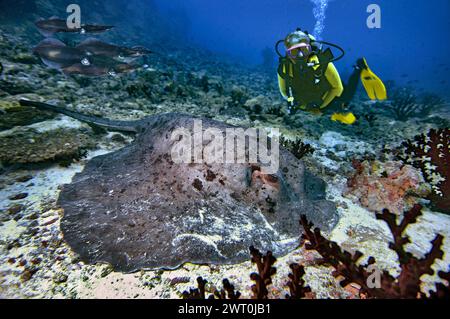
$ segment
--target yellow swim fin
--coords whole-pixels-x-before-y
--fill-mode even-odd
[[[355,123],[356,119],[355,115],[353,113],[349,112],[350,113],[336,113],[332,114],[331,119],[333,121],[338,121],[344,124],[346,124],[350,125],[354,123]]]
[[[361,81],[368,95],[371,100],[387,100],[387,93],[386,88],[384,84],[378,76],[372,72],[367,63],[364,57],[360,62],[360,66],[362,70],[360,75]]]

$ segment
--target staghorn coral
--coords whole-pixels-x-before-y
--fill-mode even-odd
[[[302,240],[307,250],[315,250],[321,255],[324,263],[331,265],[334,269],[333,276],[343,278],[339,284],[344,287],[351,283],[355,283],[361,287],[359,293],[361,297],[372,298],[423,298],[427,296],[421,291],[421,282],[420,277],[425,274],[431,275],[435,272],[431,267],[437,259],[441,259],[443,255],[441,248],[443,241],[443,236],[438,234],[432,242],[432,249],[422,258],[418,258],[406,251],[404,246],[411,241],[404,231],[410,224],[414,224],[421,213],[422,206],[416,204],[412,209],[404,213],[404,218],[398,225],[396,221],[396,215],[391,213],[386,209],[381,213],[377,214],[377,219],[384,220],[388,225],[394,240],[388,246],[397,253],[401,270],[400,275],[396,278],[392,276],[386,271],[381,272],[380,288],[370,288],[369,283],[371,274],[369,266],[374,265],[376,261],[373,257],[369,257],[367,265],[362,265],[358,263],[363,255],[359,250],[352,254],[340,248],[338,244],[329,240],[322,236],[318,228],[312,230],[313,224],[309,223],[304,215],[301,219],[301,224],[305,231],[302,236]],[[445,291],[440,284],[439,292]]]
[[[389,112],[393,115],[395,119],[401,121],[405,121],[414,116],[418,107],[417,100],[416,96],[413,93],[411,89],[407,88],[403,88],[401,89],[397,89],[394,93],[391,98],[391,102],[388,106]]]
[[[415,136],[413,140],[409,140],[402,143],[403,151],[397,155],[401,160],[421,170],[425,178],[432,186],[432,193],[428,198],[431,202],[433,209],[450,214],[450,128],[437,129],[439,130],[432,129],[426,134]]]
[[[374,162],[353,160],[352,163],[355,173],[347,180],[347,189],[343,195],[353,198],[363,206],[374,212],[387,208],[392,212],[397,214],[401,214],[407,206],[411,206],[417,202],[419,196],[426,196],[429,190],[424,184],[424,180],[419,172],[409,165],[402,165],[398,162],[387,162],[382,165],[374,160]]]
[[[435,112],[441,109],[445,106],[445,102],[444,99],[439,96],[435,94],[429,93],[427,93],[422,96],[421,104],[419,104],[418,113],[423,116],[425,117],[430,115],[433,111]]]

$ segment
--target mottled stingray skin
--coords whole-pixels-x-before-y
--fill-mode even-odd
[[[89,161],[82,172],[75,175],[71,184],[64,185],[57,203],[65,210],[61,225],[65,240],[86,263],[108,262],[118,271],[131,272],[143,269],[174,269],[186,262],[224,264],[243,262],[248,259],[248,248],[251,244],[264,250],[271,250],[278,256],[288,253],[298,245],[300,214],[306,214],[313,223],[327,231],[337,223],[335,204],[324,199],[324,182],[306,172],[303,163],[284,149],[280,149],[280,168],[277,174],[267,180],[253,173],[256,169],[248,164],[174,164],[171,159],[171,132],[178,127],[192,127],[194,118],[186,115],[176,114],[164,114],[150,117],[136,123],[139,132],[134,142],[121,150],[105,155],[96,157]],[[211,126],[223,129],[231,126],[208,119],[203,119],[203,129]]]

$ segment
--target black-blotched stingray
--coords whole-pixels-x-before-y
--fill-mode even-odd
[[[219,264],[239,263],[248,259],[248,247],[252,245],[261,249],[268,250],[279,256],[287,253],[297,247],[300,233],[299,220],[301,214],[306,214],[309,220],[322,229],[329,230],[338,222],[334,203],[325,200],[325,183],[307,171],[301,161],[284,148],[280,147],[279,168],[274,174],[265,175],[258,163],[176,163],[171,156],[175,142],[171,133],[181,128],[192,128],[196,119],[189,115],[170,113],[151,116],[138,121],[115,121],[87,116],[62,108],[42,103],[22,100],[20,104],[58,112],[107,129],[134,132],[136,137],[133,143],[117,151],[90,159],[81,173],[76,174],[70,184],[64,185],[57,202],[64,210],[61,227],[65,240],[85,263],[107,262],[119,271],[130,272],[142,269],[173,269],[187,262],[202,264],[208,263]],[[203,129],[212,128],[222,131],[236,127],[201,117]],[[199,151],[204,152],[214,137],[204,138]]]

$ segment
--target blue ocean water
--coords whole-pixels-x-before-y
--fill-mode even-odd
[[[366,57],[371,68],[384,80],[393,80],[402,85],[407,85],[441,94],[450,95],[448,78],[450,50],[449,38],[450,22],[450,2],[446,0],[421,1],[417,0],[231,0],[224,1],[196,0],[174,0],[170,1],[155,0],[158,8],[166,15],[169,22],[176,23],[177,16],[172,16],[173,12],[182,12],[189,22],[185,27],[187,41],[208,49],[235,57],[240,62],[251,64],[261,63],[261,50],[267,47],[272,49],[276,41],[283,38],[298,27],[314,34],[316,23],[321,26],[321,39],[341,45],[346,50],[346,56],[336,64],[342,76],[348,75],[356,59],[362,56]],[[370,4],[377,4],[381,10],[381,29],[368,29],[366,21],[370,14],[366,10]],[[320,10],[321,5],[325,10]]]

